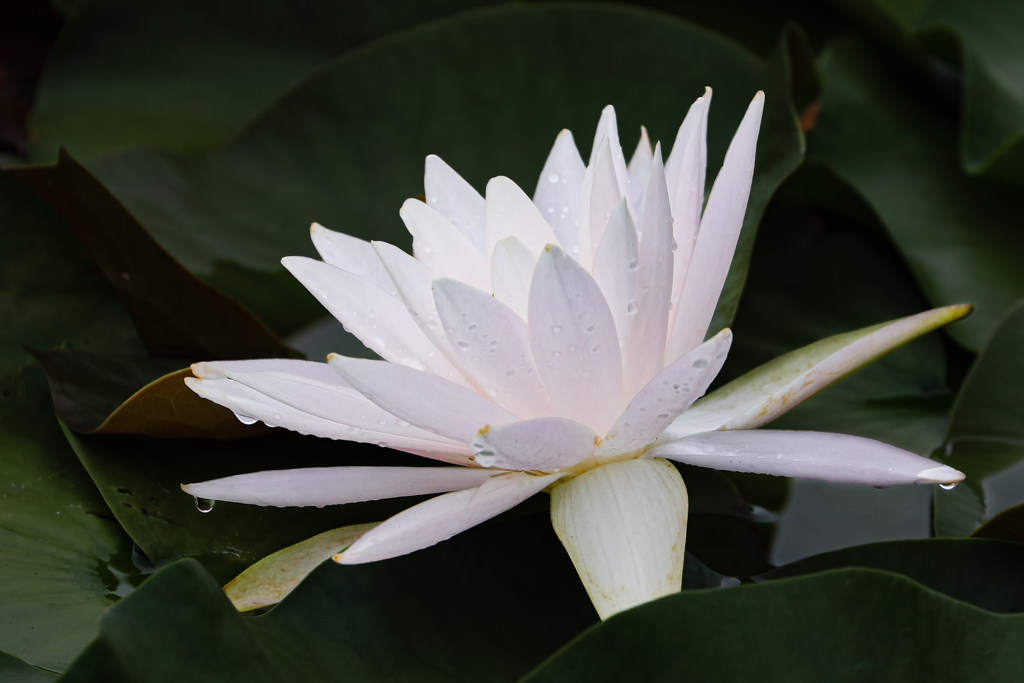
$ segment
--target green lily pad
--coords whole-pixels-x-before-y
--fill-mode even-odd
[[[822,55],[820,62],[824,85],[817,127],[808,137],[808,159],[823,163],[861,194],[885,226],[929,301],[935,306],[972,302],[977,307],[971,318],[949,330],[957,341],[975,351],[980,349],[1011,305],[1024,296],[1024,270],[1019,267],[1024,248],[1024,235],[1019,228],[1019,217],[1024,211],[1024,200],[1018,190],[963,173],[956,155],[956,131],[953,121],[938,114],[938,104],[921,96],[912,82],[900,80],[899,72],[858,38],[840,41]]]
[[[323,315],[321,307],[278,264],[285,255],[315,255],[305,228],[315,220],[334,230],[408,246],[409,238],[396,213],[403,200],[421,194],[424,156],[436,152],[480,189],[492,175],[507,175],[531,192],[557,131],[569,126],[585,153],[602,106],[615,103],[626,148],[631,147],[643,122],[655,139],[671,140],[688,106],[709,84],[716,88],[709,126],[708,167],[714,175],[745,107],[759,87],[768,93],[751,201],[737,262],[742,264],[754,235],[752,229],[773,189],[801,162],[802,139],[794,106],[789,101],[788,47],[766,67],[757,57],[723,37],[662,14],[616,6],[525,6],[515,5],[466,14],[394,36],[329,63],[266,111],[230,144],[198,161],[151,151],[130,152],[95,160],[89,166],[172,255],[203,279],[241,301],[281,334],[289,334]],[[743,278],[739,271],[731,277],[724,300],[732,301]]]
[[[100,615],[131,587],[132,575],[139,573],[131,561],[132,545],[70,449],[54,417],[46,379],[22,345],[48,348],[60,345],[138,352],[142,349],[130,321],[110,287],[96,274],[67,227],[47,206],[9,177],[0,173],[0,264],[6,285],[0,297],[0,405],[0,484],[3,488],[0,507],[0,649],[34,666],[56,672],[64,668],[97,632]]]
[[[55,673],[32,666],[17,658],[0,651],[0,675],[6,683],[47,683],[57,677]]]

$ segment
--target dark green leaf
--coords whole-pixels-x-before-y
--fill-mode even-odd
[[[55,673],[34,667],[11,655],[0,652],[0,678],[7,683],[47,683],[56,677]]]
[[[56,165],[16,168],[8,171],[57,210],[107,279],[114,287],[131,314],[141,337],[152,352],[165,355],[191,356],[211,354],[227,357],[289,356],[289,350],[258,320],[236,302],[193,276],[171,257],[108,190],[66,153],[62,152]]]
[[[1024,234],[1019,228],[1019,217],[1024,211],[1024,200],[1018,191],[964,174],[957,161],[955,123],[942,115],[940,106],[918,95],[912,84],[901,81],[888,63],[856,38],[840,42],[824,54],[820,62],[824,83],[821,112],[816,129],[808,137],[808,158],[823,162],[861,194],[880,217],[932,305],[975,303],[976,311],[968,320],[949,329],[954,338],[971,349],[979,350],[1010,306],[1024,295],[1024,270],[1019,267],[1024,248]]]
[[[869,569],[844,569],[808,576],[720,590],[685,592],[624,612],[588,631],[529,676],[523,682],[668,681],[758,681],[767,682],[926,681],[933,682],[1016,680],[1024,663],[1024,651],[1018,646],[1024,634],[1024,615],[997,615],[932,591],[903,576]]]
[[[848,548],[813,556],[773,570],[756,578],[760,580],[775,580],[846,567],[872,568],[902,574],[935,591],[991,611],[1009,613],[1024,612],[1024,585],[1019,579],[1024,568],[1024,544],[992,540],[966,539],[927,539],[878,543]]]
[[[1024,505],[1017,505],[1001,512],[986,522],[970,535],[975,538],[1000,539],[1024,543]]]

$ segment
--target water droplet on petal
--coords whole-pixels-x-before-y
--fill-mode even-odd
[[[699,369],[704,368],[708,366],[708,361],[704,359],[698,359],[693,362],[693,367]]]
[[[258,420],[253,417],[241,414],[236,413],[236,417],[242,424],[247,425],[251,425],[255,424]]]
[[[209,513],[214,507],[215,501],[209,499],[194,497],[196,508],[199,512],[204,513]]]
[[[559,181],[560,177],[558,173],[550,173],[547,178],[550,183],[556,183]]]
[[[557,325],[552,327],[552,331],[553,333],[557,333],[561,332],[562,328],[561,327]]]
[[[634,301],[630,301],[627,307],[627,313],[631,314],[636,314],[640,308],[635,300]]]
[[[457,346],[462,349],[468,349],[471,345],[467,342],[463,341],[457,341]]]
[[[639,265],[638,260],[634,259],[629,262],[628,266],[631,271],[635,271],[638,270]]]
[[[955,488],[957,486],[959,482],[948,482],[950,483],[946,483],[940,484],[940,488],[941,488],[945,490],[951,490]]]

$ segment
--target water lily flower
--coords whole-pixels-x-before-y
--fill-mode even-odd
[[[374,443],[446,463],[437,467],[346,467],[267,471],[183,486],[197,498],[276,506],[331,505],[402,496],[440,494],[347,538],[336,560],[344,565],[384,560],[434,545],[548,490],[552,521],[601,618],[681,589],[688,504],[686,487],[673,461],[717,469],[870,484],[955,483],[965,475],[949,467],[876,441],[846,435],[757,429],[842,377],[905,342],[968,313],[970,306],[948,307],[831,338],[788,354],[701,398],[724,364],[733,336],[727,328],[705,340],[737,243],[750,191],[764,96],[757,93],[740,123],[704,207],[709,88],[688,110],[666,162],[644,132],[628,165],[621,150],[613,107],[604,109],[586,165],[568,130],[558,134],[532,198],[505,176],[489,180],[484,197],[436,155],[426,159],[425,200],[408,199],[399,212],[413,239],[413,256],[385,242],[366,242],[313,224],[312,239],[323,260],[288,256],[282,264],[381,361],[331,355],[326,363],[281,359],[198,363],[188,384],[197,394],[231,409],[241,418],[327,438]]]

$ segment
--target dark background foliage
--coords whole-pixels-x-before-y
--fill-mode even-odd
[[[1016,680],[1022,668],[1024,530],[1024,194],[1024,6],[1014,0],[687,1],[634,3],[278,0],[53,0],[0,5],[0,400],[0,680],[214,681],[819,680]],[[879,439],[956,466],[969,478],[952,492],[921,486],[886,489],[681,468],[692,498],[684,591],[599,623],[538,499],[428,551],[369,566],[322,565],[276,608],[240,616],[218,587],[268,553],[340,525],[377,521],[415,501],[400,500],[324,509],[263,509],[223,503],[203,516],[178,483],[266,468],[334,464],[421,464],[403,454],[249,427],[180,388],[183,369],[194,359],[359,353],[358,346],[278,264],[284,254],[313,254],[305,230],[310,222],[408,247],[396,209],[422,190],[422,157],[437,152],[477,186],[502,173],[530,191],[556,132],[571,127],[584,152],[602,105],[615,104],[625,147],[632,146],[641,123],[666,144],[703,85],[715,88],[707,165],[713,175],[748,99],[759,87],[768,94],[751,203],[716,321],[737,334],[721,382],[817,339],[945,304],[975,303],[973,317],[911,343],[801,405],[770,427],[836,431]]]

